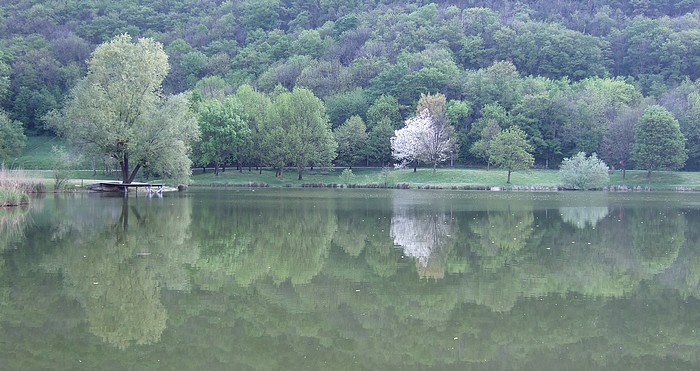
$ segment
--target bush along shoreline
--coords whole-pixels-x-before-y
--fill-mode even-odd
[[[7,170],[4,165],[0,165],[0,207],[9,207],[25,205],[29,204],[29,193],[34,193],[45,192],[45,188],[44,184],[26,176],[25,172],[21,170]]]

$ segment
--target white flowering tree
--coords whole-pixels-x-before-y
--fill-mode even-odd
[[[422,146],[423,138],[429,136],[430,131],[431,121],[428,112],[424,111],[419,115],[405,121],[405,126],[399,130],[395,130],[394,135],[391,139],[392,156],[398,161],[397,167],[402,167],[412,163],[415,171],[417,163],[421,159],[423,150]]]
[[[438,164],[448,160],[454,149],[453,128],[448,124],[440,124],[433,120],[428,109],[425,109],[416,116],[407,120],[404,127],[395,131],[395,135],[391,139],[392,156],[398,161],[397,167],[403,167],[410,163],[414,163],[414,172],[418,161],[423,161],[432,165],[434,173]]]

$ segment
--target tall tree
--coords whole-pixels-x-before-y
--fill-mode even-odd
[[[113,158],[120,164],[122,183],[132,183],[141,167],[147,167],[156,172],[185,181],[190,175],[191,162],[188,157],[191,141],[199,136],[196,120],[190,114],[188,100],[182,96],[161,97],[161,86],[169,67],[162,45],[149,38],[143,38],[133,42],[131,36],[124,34],[97,47],[88,63],[88,74],[73,89],[63,112],[51,114],[48,119],[51,127],[83,151],[95,155],[105,155]]]
[[[629,166],[632,148],[634,141],[635,131],[635,127],[643,112],[643,106],[638,106],[624,111],[613,120],[608,132],[601,145],[601,157],[609,164],[623,170],[623,179],[626,179],[626,170]]]
[[[213,164],[215,175],[218,176],[220,167],[228,161],[233,162],[240,161],[244,144],[250,137],[250,130],[239,114],[239,109],[232,97],[221,102],[215,100],[205,101],[198,109],[198,120],[202,137],[198,144],[201,164]]]
[[[424,150],[423,143],[430,134],[431,119],[428,111],[426,110],[415,117],[406,120],[404,127],[395,131],[391,141],[392,156],[399,162],[398,166],[402,167],[408,164],[414,164],[414,173],[417,169],[417,162],[422,159]]]
[[[683,133],[687,140],[688,159],[688,163],[686,167],[696,169],[700,168],[700,93],[696,92],[691,92],[687,98],[687,109],[685,113],[684,122],[686,124],[681,127]]]
[[[365,148],[367,143],[368,137],[365,124],[361,117],[357,116],[352,116],[342,125],[335,130],[333,134],[338,145],[337,153],[338,151],[337,163],[351,167],[361,161],[366,157]]]
[[[0,109],[0,164],[5,160],[13,156],[17,156],[20,154],[26,143],[26,137],[24,134],[23,126],[19,121],[11,120],[4,110]]]
[[[336,156],[337,144],[333,137],[323,102],[309,90],[304,88],[296,88],[291,92],[284,92],[275,97],[272,105],[271,120],[276,122],[275,127],[281,128],[285,136],[284,141],[288,147],[287,162],[295,166],[298,171],[298,179],[302,180],[304,167],[315,165],[329,165]]]
[[[427,111],[430,119],[430,129],[428,135],[422,139],[423,151],[421,156],[422,160],[432,165],[434,174],[436,170],[437,164],[443,162],[452,156],[456,147],[456,143],[454,137],[454,129],[448,120],[446,98],[444,94],[422,94],[417,106],[417,114]]]
[[[512,171],[527,169],[533,166],[534,162],[534,158],[532,155],[533,147],[526,138],[526,133],[517,126],[512,126],[494,136],[489,149],[489,157],[491,162],[496,166],[507,169],[507,183],[510,183]]]
[[[647,169],[647,177],[651,177],[652,171],[662,169],[678,169],[683,166],[687,158],[685,147],[685,138],[681,132],[679,123],[667,109],[657,105],[646,108],[635,130],[635,142],[632,149],[632,158],[638,166]]]
[[[266,129],[269,122],[267,118],[272,102],[270,98],[265,94],[257,91],[247,85],[243,85],[236,91],[235,98],[241,110],[240,115],[247,124],[250,130],[250,140],[244,142],[241,152],[243,161],[249,165],[258,167],[261,173],[264,161],[264,153],[267,149],[263,144],[263,140],[266,134]],[[274,142],[269,143],[274,146]]]
[[[402,106],[399,103],[393,96],[387,95],[382,95],[376,99],[367,111],[367,124],[370,129],[386,118],[393,128],[399,128],[402,122],[401,111]]]
[[[394,126],[388,117],[384,117],[371,128],[368,134],[367,146],[365,148],[368,164],[371,162],[381,165],[382,167],[386,164],[391,161],[392,157],[391,148],[391,139],[394,134]]]
[[[481,134],[481,138],[474,143],[470,148],[470,152],[475,156],[486,161],[487,163],[487,169],[489,169],[491,164],[489,155],[489,151],[492,140],[501,132],[501,128],[496,120],[489,120],[486,127],[483,128]]]

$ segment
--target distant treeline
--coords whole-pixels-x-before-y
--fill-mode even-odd
[[[233,94],[243,84],[270,95],[278,88],[306,87],[322,100],[332,128],[338,128],[356,114],[365,122],[367,133],[387,118],[396,129],[413,114],[421,93],[445,94],[449,119],[455,128],[459,146],[456,163],[469,164],[486,163],[472,147],[484,135],[484,129],[495,121],[501,129],[516,125],[525,131],[535,148],[535,162],[540,166],[555,166],[563,158],[581,151],[597,153],[611,165],[630,166],[616,151],[628,138],[645,107],[656,103],[668,109],[680,123],[688,152],[687,169],[700,169],[700,10],[700,0],[560,1],[442,1],[437,3],[398,1],[295,0],[193,1],[171,0],[149,1],[16,1],[0,0],[0,105],[10,119],[21,122],[28,134],[46,131],[42,117],[52,109],[61,108],[69,90],[87,72],[85,63],[95,46],[121,33],[151,37],[165,45],[171,70],[163,85],[166,94],[195,90],[204,101]],[[386,138],[373,138],[378,143],[386,143]],[[367,157],[361,163],[381,160]]]

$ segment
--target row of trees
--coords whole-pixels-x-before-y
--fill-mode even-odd
[[[441,163],[465,153],[508,170],[508,183],[511,171],[533,166],[537,156],[545,156],[545,167],[551,158],[562,154],[563,139],[569,137],[573,144],[570,150],[580,149],[584,152],[600,152],[603,159],[624,168],[629,160],[648,170],[681,168],[687,158],[685,139],[678,121],[668,109],[642,100],[633,86],[621,80],[589,79],[573,84],[540,78],[519,78],[512,64],[503,61],[478,72],[487,78],[504,77],[510,81],[496,80],[502,89],[491,93],[508,96],[515,92],[508,89],[530,87],[516,99],[522,100],[508,110],[498,102],[483,105],[480,119],[465,125],[465,120],[472,108],[471,102],[447,99],[444,94],[421,94],[414,115],[401,124],[402,108],[396,98],[382,94],[364,113],[370,124],[369,131],[361,115],[353,115],[332,131],[325,103],[306,88],[296,87],[290,91],[281,86],[268,94],[245,85],[229,96],[215,78],[190,95],[166,95],[160,89],[170,67],[162,45],[150,39],[132,40],[128,34],[98,46],[88,63],[88,73],[72,90],[65,107],[45,116],[50,126],[89,156],[112,160],[119,164],[124,182],[132,182],[141,169],[182,180],[188,177],[192,162],[204,166],[213,164],[217,175],[221,167],[230,164],[276,168],[278,177],[289,165],[297,168],[299,180],[307,166],[373,164],[386,165],[394,159],[401,165],[425,163],[435,169]],[[560,122],[537,108],[560,108],[573,114]],[[686,131],[700,125],[692,107],[683,109],[689,119]],[[553,86],[568,91],[560,96],[542,95]],[[7,135],[3,143],[22,142],[20,127],[18,135]],[[573,97],[583,100],[571,106],[561,105]],[[7,127],[17,132],[19,126],[6,118]],[[688,95],[690,104],[698,92],[692,91]]]
[[[282,175],[285,167],[292,166],[298,169],[298,178],[302,179],[303,170],[308,166],[328,166],[335,159],[337,143],[332,134],[322,101],[313,95],[308,89],[296,88],[291,91],[281,90],[271,96],[254,90],[248,86],[243,86],[233,95],[222,100],[213,99],[195,102],[195,109],[198,115],[202,138],[195,146],[194,157],[196,163],[203,166],[214,165],[217,176],[221,165],[235,163],[239,166],[270,166],[276,169],[278,176]]]
[[[144,5],[127,15],[117,8],[109,12],[90,3],[80,11],[69,2],[47,6],[28,1],[6,7],[2,28],[15,38],[0,41],[0,105],[8,114],[0,122],[0,128],[19,139],[0,152],[5,160],[18,152],[23,138],[18,122],[31,134],[47,130],[62,131],[46,112],[70,106],[66,93],[92,71],[86,60],[94,44],[108,39],[117,30],[146,34],[164,43],[170,66],[160,82],[158,94],[175,95],[190,89],[196,92],[195,109],[213,99],[222,101],[243,86],[274,101],[285,89],[291,93],[303,87],[321,102],[337,141],[336,165],[382,165],[392,160],[390,137],[409,120],[420,116],[420,94],[445,96],[444,112],[432,118],[444,129],[452,130],[450,163],[490,166],[489,142],[498,132],[517,125],[526,135],[533,148],[534,165],[553,168],[563,159],[579,152],[596,153],[613,167],[648,167],[629,156],[635,126],[647,106],[658,104],[674,115],[686,140],[686,169],[700,169],[700,94],[693,42],[699,15],[685,12],[680,4],[671,7],[592,4],[592,11],[564,2],[556,6],[579,11],[577,20],[563,14],[555,23],[553,11],[526,4],[510,9],[503,4],[491,4],[491,8],[456,7],[441,3],[418,6],[393,1],[379,7],[358,1],[332,12],[303,10],[300,14],[314,15],[299,24],[289,17],[299,4],[212,4],[198,12],[175,0],[168,6]],[[195,155],[196,163],[263,163],[260,155],[212,154],[207,142]],[[251,139],[261,133],[257,120],[269,125],[273,118],[252,117],[241,109],[231,108],[247,124]],[[243,145],[213,127],[202,127],[202,142],[228,141],[230,146]],[[331,160],[278,160],[272,166],[326,163]],[[419,160],[433,167],[448,155],[424,157]],[[190,25],[208,15],[205,34]],[[140,166],[167,168],[166,164],[144,164]],[[671,17],[654,19],[665,10]],[[116,21],[114,30],[104,26]],[[633,19],[631,14],[646,14]]]

